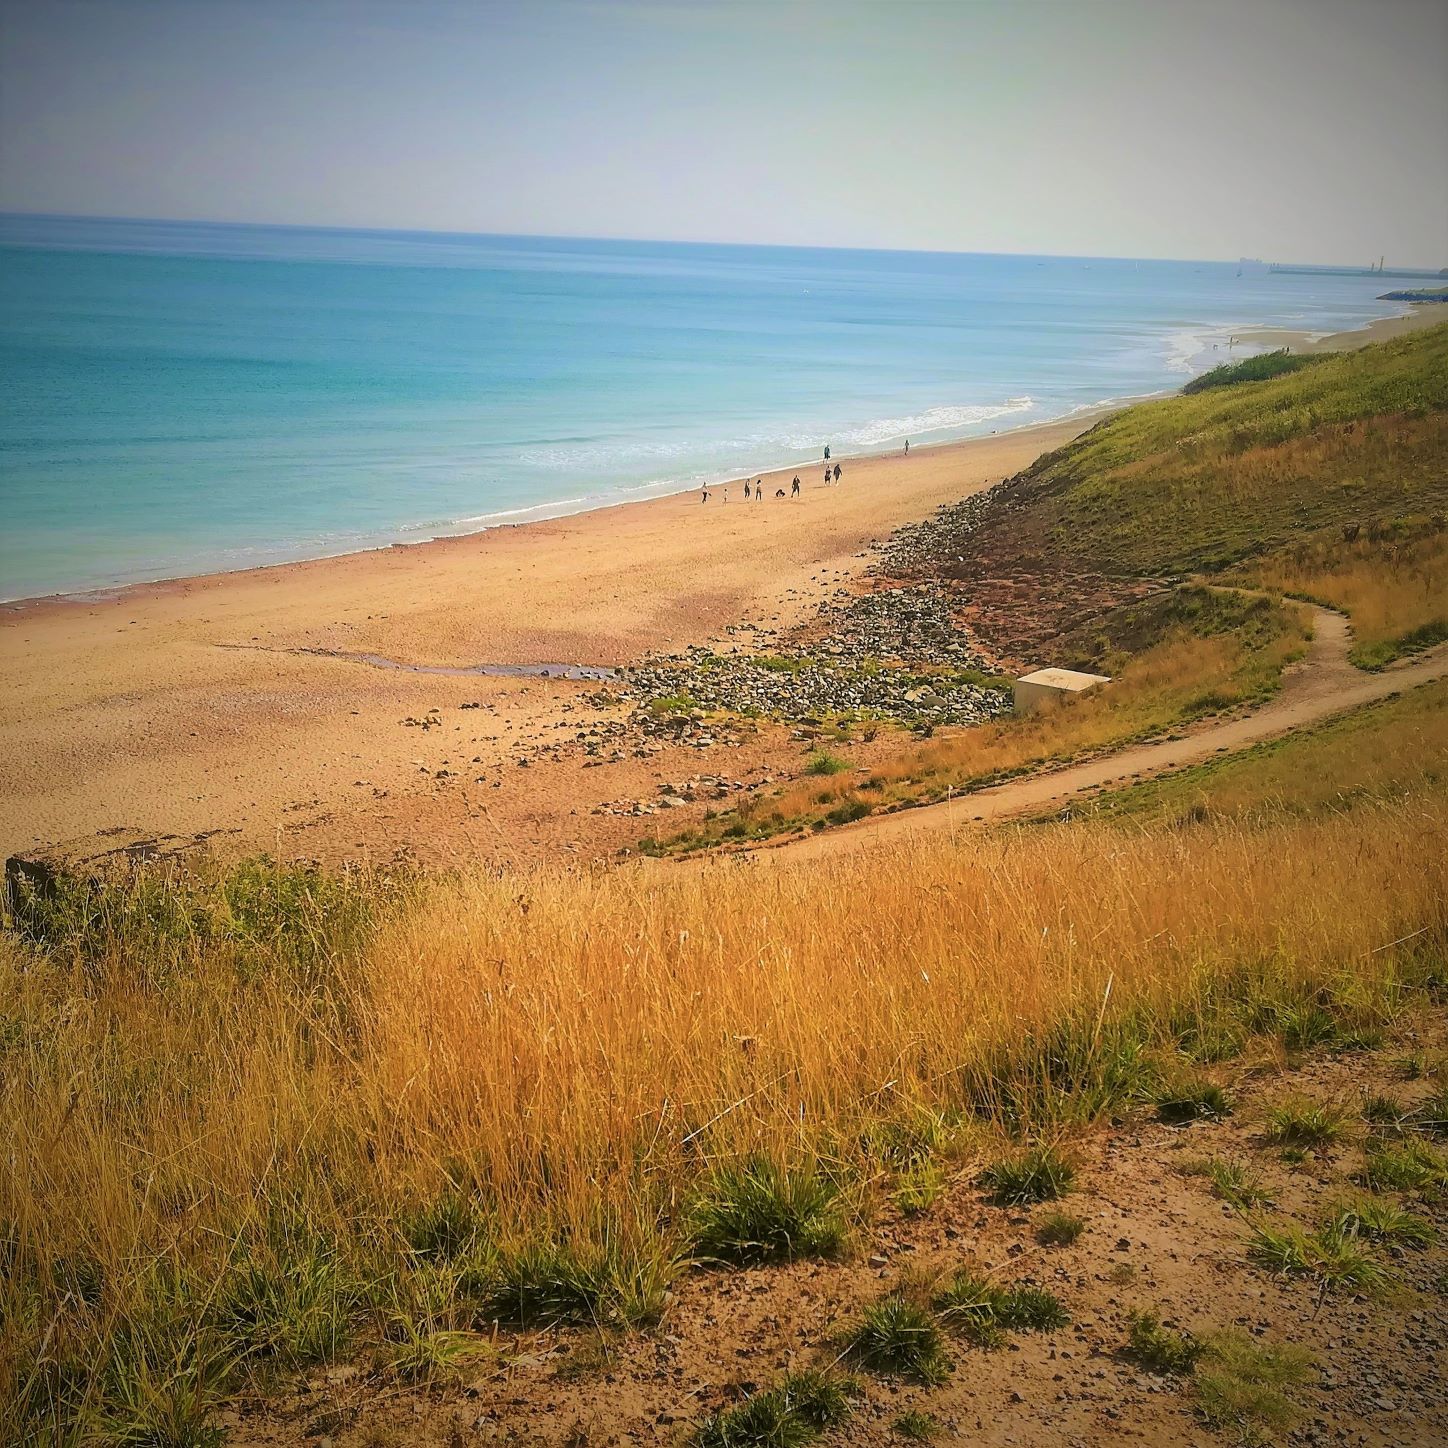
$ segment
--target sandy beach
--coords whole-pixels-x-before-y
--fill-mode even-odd
[[[609,854],[643,834],[639,821],[592,813],[606,801],[658,792],[659,782],[695,772],[763,777],[798,764],[799,746],[782,727],[761,726],[747,749],[670,747],[600,765],[572,745],[609,712],[589,701],[598,684],[555,677],[488,677],[407,672],[330,655],[372,655],[410,665],[617,665],[698,642],[728,646],[750,627],[777,628],[808,619],[828,593],[864,570],[872,540],[1020,469],[1095,421],[1088,415],[938,447],[844,460],[841,485],[825,489],[814,465],[801,469],[802,499],[775,499],[795,469],[765,476],[766,500],[746,503],[737,483],[702,505],[696,493],[671,496],[410,547],[9,606],[0,611],[0,663],[7,685],[0,711],[0,844],[8,854],[57,848],[81,858],[138,846],[163,852],[205,841],[225,853],[266,850],[286,858],[383,861],[404,853],[434,863],[469,858],[523,859],[562,851],[583,859]],[[1322,344],[1355,345],[1438,319],[1426,308]]]

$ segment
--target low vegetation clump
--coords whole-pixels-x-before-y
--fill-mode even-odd
[[[1043,1246],[1066,1246],[1074,1244],[1084,1232],[1086,1224],[1081,1217],[1059,1210],[1044,1213],[1038,1220],[1036,1226],[1036,1238]]]
[[[945,1172],[938,1162],[927,1159],[910,1164],[899,1176],[894,1194],[895,1203],[904,1216],[917,1216],[929,1210],[939,1199],[945,1189]]]
[[[1374,1197],[1337,1204],[1330,1212],[1325,1223],[1325,1230],[1331,1233],[1362,1238],[1372,1242],[1418,1247],[1425,1247],[1437,1239],[1433,1225],[1420,1216]]]
[[[1283,348],[1214,367],[1185,383],[1181,389],[1183,395],[1188,396],[1219,387],[1231,386],[1245,382],[1257,382],[1284,375],[1321,362],[1322,355],[1294,354]]]
[[[939,1385],[948,1378],[950,1363],[939,1328],[932,1313],[905,1292],[894,1292],[866,1308],[859,1321],[844,1337],[845,1350],[852,1363],[875,1374],[900,1378],[927,1385]]]
[[[944,1430],[942,1424],[932,1414],[919,1410],[908,1410],[897,1417],[892,1425],[894,1433],[898,1436],[912,1442],[928,1442],[939,1436]]]
[[[754,1156],[737,1166],[720,1167],[702,1182],[689,1211],[690,1238],[698,1255],[708,1261],[753,1264],[833,1255],[841,1248],[848,1228],[840,1187],[815,1166],[783,1167],[768,1157]]]
[[[999,1346],[1008,1331],[1055,1331],[1069,1323],[1069,1315],[1057,1297],[1049,1291],[1028,1285],[1000,1286],[969,1267],[957,1271],[943,1289],[934,1296],[933,1305],[948,1326],[979,1346]]]
[[[1440,1087],[1411,1114],[1409,1125],[1415,1130],[1437,1139],[1448,1138],[1448,1087]]]
[[[1421,1140],[1408,1140],[1400,1143],[1369,1142],[1363,1167],[1359,1175],[1361,1182],[1374,1191],[1416,1192],[1433,1198],[1448,1188],[1448,1159]]]
[[[817,751],[809,756],[805,770],[806,774],[813,776],[832,776],[850,769],[849,761],[826,751]]]
[[[1204,1080],[1180,1080],[1163,1090],[1157,1097],[1156,1105],[1159,1118],[1168,1125],[1184,1125],[1201,1120],[1221,1119],[1231,1115],[1234,1108],[1231,1098],[1220,1085]]]
[[[1132,1312],[1129,1319],[1128,1351],[1131,1357],[1152,1371],[1164,1375],[1190,1374],[1206,1349],[1206,1345],[1188,1333],[1180,1332],[1162,1324],[1158,1314],[1147,1312]]]
[[[1375,1093],[1364,1098],[1362,1108],[1362,1119],[1370,1125],[1381,1128],[1396,1128],[1402,1126],[1409,1118],[1409,1111],[1398,1098],[1384,1093]]]
[[[979,1184],[987,1190],[992,1201],[998,1205],[1026,1205],[1056,1199],[1068,1193],[1074,1185],[1075,1167],[1055,1146],[1038,1145],[987,1167],[979,1176]]]
[[[743,1402],[709,1416],[695,1430],[689,1440],[693,1448],[800,1448],[828,1429],[844,1422],[850,1414],[851,1383],[827,1372],[808,1370],[786,1375],[776,1386],[753,1394]]]
[[[1258,1173],[1239,1163],[1214,1158],[1183,1163],[1180,1169],[1185,1175],[1206,1177],[1214,1196],[1240,1210],[1274,1205],[1275,1194]]]
[[[1346,1133],[1346,1112],[1337,1105],[1314,1102],[1305,1098],[1297,1098],[1283,1103],[1269,1112],[1265,1123],[1264,1137],[1268,1142],[1279,1146],[1317,1149],[1339,1142]]]
[[[1245,1444],[1264,1443],[1266,1434],[1287,1432],[1301,1415],[1288,1390],[1306,1384],[1313,1372],[1310,1355],[1295,1345],[1263,1342],[1244,1333],[1233,1331],[1214,1334],[1209,1340],[1206,1358],[1198,1363],[1192,1385],[1197,1413],[1211,1429],[1231,1434]]]
[[[1343,1289],[1369,1293],[1381,1290],[1391,1279],[1391,1273],[1376,1258],[1372,1250],[1346,1222],[1333,1221],[1310,1233],[1299,1226],[1277,1227],[1262,1225],[1255,1229],[1249,1245],[1248,1259],[1278,1275],[1308,1277],[1316,1281],[1323,1292]]]
[[[1165,1326],[1155,1312],[1132,1312],[1125,1354],[1151,1371],[1190,1379],[1190,1391],[1197,1416],[1211,1429],[1231,1434],[1236,1442],[1257,1446],[1270,1441],[1265,1435],[1291,1429],[1301,1412],[1286,1391],[1307,1382],[1312,1372],[1310,1355],[1295,1346],[1262,1341],[1236,1330],[1199,1335]]]

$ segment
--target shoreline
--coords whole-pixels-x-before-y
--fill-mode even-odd
[[[772,498],[795,470],[767,474],[766,500],[699,503],[696,494],[670,495],[406,546],[9,605],[0,611],[0,801],[0,846],[6,854],[52,853],[77,860],[194,850],[327,862],[411,860],[444,867],[482,859],[521,865],[548,859],[603,860],[637,841],[641,824],[618,806],[661,796],[667,782],[706,777],[705,799],[798,771],[801,743],[787,726],[752,722],[738,741],[630,733],[604,679],[562,676],[553,662],[609,668],[691,648],[757,652],[818,616],[823,605],[860,593],[877,544],[897,528],[992,486],[1091,427],[1106,407],[1059,422],[1030,424],[988,436],[849,459],[841,484],[827,488],[808,472],[800,500]],[[1347,336],[1356,345],[1382,336],[1384,324]],[[364,667],[369,657],[404,667]]]
[[[393,541],[288,560],[158,578],[0,600],[0,628],[8,615],[27,614],[47,607],[125,601],[153,591],[166,592],[185,585],[206,584],[217,580],[242,579],[284,570],[309,569],[346,560],[433,549],[486,536],[629,509],[642,509],[664,502],[697,497],[702,485],[660,485],[665,490],[638,497],[601,501],[583,506],[545,503],[517,511],[535,515],[512,522],[497,521],[455,532],[434,533],[411,542]],[[937,455],[996,438],[1023,436],[1080,422],[1090,425],[1120,408],[1174,394],[1176,388],[1085,404],[1060,417],[1039,420],[982,434],[911,446],[909,458]],[[742,487],[744,481],[786,482],[797,471],[822,469],[822,458],[808,462],[788,463],[706,484],[710,492]],[[830,462],[857,466],[905,456],[901,448],[832,456]],[[742,492],[735,502],[743,504]]]
[[[680,486],[670,483],[630,485],[642,496],[572,499],[479,515],[457,531],[432,533],[411,542],[395,539],[343,550],[227,568],[177,573],[153,579],[99,584],[93,587],[0,598],[0,618],[51,605],[84,604],[132,597],[140,592],[276,570],[309,566],[400,549],[423,549],[500,530],[520,528],[692,495],[701,490],[734,488],[755,477],[773,478],[822,464],[818,458],[810,462],[790,462],[717,481]],[[1424,304],[1404,304],[1403,311],[1346,331],[1329,333],[1251,325],[1222,330],[1268,349],[1285,344],[1312,353],[1368,345],[1440,319]],[[1097,420],[1111,411],[1175,394],[1180,384],[1150,392],[1124,395],[1077,406],[1060,415],[981,433],[918,444],[911,453],[923,455],[994,437],[1025,433],[1081,420]],[[898,448],[832,456],[832,461],[856,464],[899,454]],[[425,525],[398,525],[402,532]]]

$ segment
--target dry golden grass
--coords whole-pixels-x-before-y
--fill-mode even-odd
[[[85,1249],[110,1265],[159,1252],[200,1250],[272,1195],[292,1191],[391,1208],[438,1189],[450,1164],[466,1162],[500,1223],[519,1230],[555,1214],[587,1220],[601,1202],[634,1202],[650,1183],[670,1201],[704,1156],[762,1148],[785,1154],[811,1150],[908,1106],[964,1107],[977,1069],[1031,1033],[1077,1017],[1187,1008],[1216,978],[1261,970],[1287,991],[1330,982],[1365,991],[1397,968],[1395,952],[1370,953],[1403,934],[1448,923],[1448,809],[1438,799],[1255,830],[1222,825],[1192,832],[1075,828],[915,845],[804,867],[736,861],[590,874],[485,875],[437,885],[383,927],[373,948],[300,1003],[291,980],[274,974],[243,984],[200,943],[185,973],[159,983],[122,950],[97,963],[40,966],[10,940],[0,958],[7,1064],[0,1102],[8,1127],[0,1216],[49,1253]]]
[[[1354,659],[1368,666],[1378,666],[1401,653],[1448,638],[1448,530],[1430,525],[1345,541],[1340,534],[1320,536],[1247,565],[1241,571],[1243,578],[1267,590],[1313,599],[1350,615],[1356,640]]]
[[[1089,754],[1209,713],[1260,700],[1274,690],[1283,665],[1302,651],[1307,637],[1306,612],[1289,604],[1259,622],[1250,640],[1237,630],[1201,635],[1183,627],[1173,628],[1158,642],[1133,655],[1115,654],[1103,667],[1121,670],[1110,687],[1031,715],[1003,717],[983,725],[946,731],[901,749],[874,765],[865,781],[855,771],[826,777],[807,775],[710,822],[700,831],[676,842],[686,848],[725,840],[737,820],[749,835],[766,835],[801,826],[858,801],[857,808],[943,797],[947,791],[967,791],[1053,761]]]
[[[1143,829],[1076,825],[925,842],[803,866],[732,859],[579,873],[550,870],[429,882],[382,909],[376,937],[358,949],[285,951],[212,924],[177,924],[151,895],[139,926],[47,949],[0,941],[0,1110],[7,1125],[0,1185],[0,1246],[14,1267],[0,1291],[0,1411],[67,1413],[91,1426],[149,1374],[212,1391],[255,1362],[314,1361],[371,1341],[383,1353],[404,1321],[429,1352],[507,1301],[582,1302],[586,1317],[646,1312],[690,1245],[687,1206],[702,1176],[753,1154],[828,1174],[856,1207],[949,1136],[961,1152],[983,1131],[1056,1131],[1132,1100],[1181,1041],[1236,1040],[1310,1009],[1360,1028],[1388,1020],[1441,958],[1448,933],[1448,802],[1433,793],[1396,805],[1363,805],[1344,817]],[[466,1266],[428,1255],[407,1223],[461,1198]]]

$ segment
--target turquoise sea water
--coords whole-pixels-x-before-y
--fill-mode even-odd
[[[1191,372],[1225,359],[1227,336],[1255,323],[1331,332],[1395,312],[1371,277],[1288,276],[1233,264],[845,251],[12,217],[0,219],[0,597],[9,599],[335,553],[563,512],[817,458],[827,442],[837,457],[988,432],[1179,384]]]

